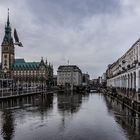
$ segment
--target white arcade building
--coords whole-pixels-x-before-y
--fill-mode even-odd
[[[120,93],[134,101],[140,102],[140,39],[138,40],[137,40],[127,52],[120,58],[115,62],[114,63],[109,65],[107,71],[106,70],[107,78],[107,87],[115,87]]]

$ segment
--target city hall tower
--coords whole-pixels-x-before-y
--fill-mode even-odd
[[[13,39],[11,33],[12,31],[10,26],[9,15],[9,8],[8,10],[8,15],[7,22],[5,28],[5,34],[2,42],[1,49],[1,78],[5,78],[3,79],[9,78],[7,79],[12,78],[12,66],[14,62],[15,56],[15,51]]]

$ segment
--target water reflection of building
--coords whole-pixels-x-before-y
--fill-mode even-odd
[[[10,99],[4,100],[0,102],[0,109],[11,109],[22,108],[32,106],[38,106],[38,109],[42,109],[42,107],[45,111],[48,108],[52,108],[53,104],[53,95],[51,94],[47,94],[43,95],[33,95],[22,97]]]
[[[4,140],[12,140],[12,139],[14,135],[15,128],[13,127],[15,127],[14,124],[14,118],[11,111],[9,110],[4,110],[2,116],[2,120],[1,133],[2,135]]]
[[[133,111],[128,108],[123,104],[119,103],[117,100],[112,99],[109,97],[105,96],[106,106],[107,104],[108,110],[109,112],[115,116],[116,122],[118,122],[121,126],[127,133],[131,140],[131,137],[136,140],[139,139],[140,135],[140,118],[138,114],[137,114]]]
[[[35,117],[39,117],[42,122],[44,119],[44,115],[45,117],[49,116],[48,114],[52,111],[53,105],[53,95],[45,94],[47,95],[36,95],[19,98],[6,100],[0,102],[0,122],[0,129],[1,133],[0,138],[0,140],[2,136],[4,140],[13,140],[14,138],[14,132],[16,136],[17,135],[15,131],[16,131],[16,125],[18,125],[18,120],[20,120],[20,121],[26,118],[26,114],[28,117],[28,115],[33,118]],[[24,111],[23,110],[27,112],[25,113],[21,112]]]
[[[39,110],[42,112],[49,110],[47,109],[52,110],[53,106],[53,94],[46,94],[48,95],[40,96],[39,101]]]
[[[58,102],[58,106],[59,112],[63,113],[63,112],[67,113],[71,113],[72,114],[77,112],[77,110],[78,112],[82,103],[82,95],[78,94],[70,95],[72,94],[59,94],[57,95],[58,99],[57,97]]]

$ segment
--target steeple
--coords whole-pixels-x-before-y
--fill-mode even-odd
[[[8,12],[7,23],[7,27],[10,26],[9,15],[9,9],[8,7]]]
[[[13,39],[11,35],[11,30],[9,16],[9,9],[8,7],[8,12],[7,23],[5,27],[5,34],[2,44],[8,43],[9,44],[13,44]]]
[[[13,41],[12,34],[11,35],[12,30],[10,26],[9,14],[9,10],[8,8],[8,12],[7,21],[5,27],[5,33],[1,47],[2,47],[1,50],[2,50],[1,53],[1,58],[2,72],[1,70],[2,74],[2,77],[5,78],[10,78],[12,77],[11,72],[15,57],[15,50]]]
[[[44,66],[44,60],[42,56],[41,59],[40,64],[43,64]]]

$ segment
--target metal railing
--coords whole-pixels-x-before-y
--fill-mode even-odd
[[[17,96],[29,94],[37,93],[42,92],[46,92],[47,91],[47,87],[43,85],[42,85],[38,87],[37,86],[31,87],[21,87],[17,86],[19,87],[5,88],[0,88],[0,98],[7,97]]]

